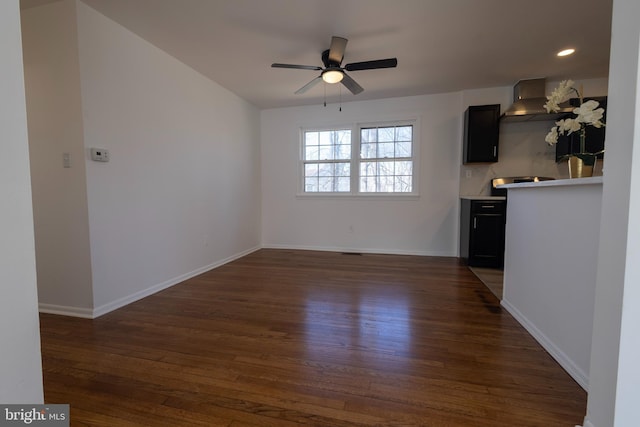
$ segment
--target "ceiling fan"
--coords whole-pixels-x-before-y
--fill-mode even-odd
[[[345,71],[355,71],[386,68],[392,68],[397,66],[397,58],[392,58],[377,60],[359,62],[347,64],[343,67],[341,65],[348,40],[344,38],[333,36],[331,43],[330,48],[322,53],[322,61],[325,67],[315,66],[274,63],[270,66],[274,68],[287,68],[308,70],[321,71],[320,75],[296,91],[295,94],[301,94],[306,92],[322,80],[331,84],[340,82],[350,91],[355,95],[360,93],[364,90],[358,83],[345,73]]]

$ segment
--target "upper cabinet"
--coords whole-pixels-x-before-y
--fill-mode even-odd
[[[500,107],[499,103],[490,105],[471,106],[466,110],[465,115],[463,147],[463,163],[498,162],[498,145],[499,129]]]

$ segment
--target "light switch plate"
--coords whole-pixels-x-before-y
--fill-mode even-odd
[[[70,153],[66,152],[64,152],[63,155],[63,167],[66,168],[70,168],[71,166],[71,160]]]

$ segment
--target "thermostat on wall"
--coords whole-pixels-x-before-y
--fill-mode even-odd
[[[109,154],[108,150],[99,148],[92,148],[90,149],[91,155],[91,159],[95,161],[104,162],[108,162],[109,160]]]

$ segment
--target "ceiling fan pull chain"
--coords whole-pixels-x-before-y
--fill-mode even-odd
[[[342,112],[342,99],[341,94],[342,96],[341,90],[341,86],[339,86],[339,111]]]
[[[327,83],[323,82],[322,81],[322,86],[324,89],[324,105],[326,109],[327,103]]]
[[[323,82],[324,94],[324,106],[326,109],[326,84],[327,83]]]

